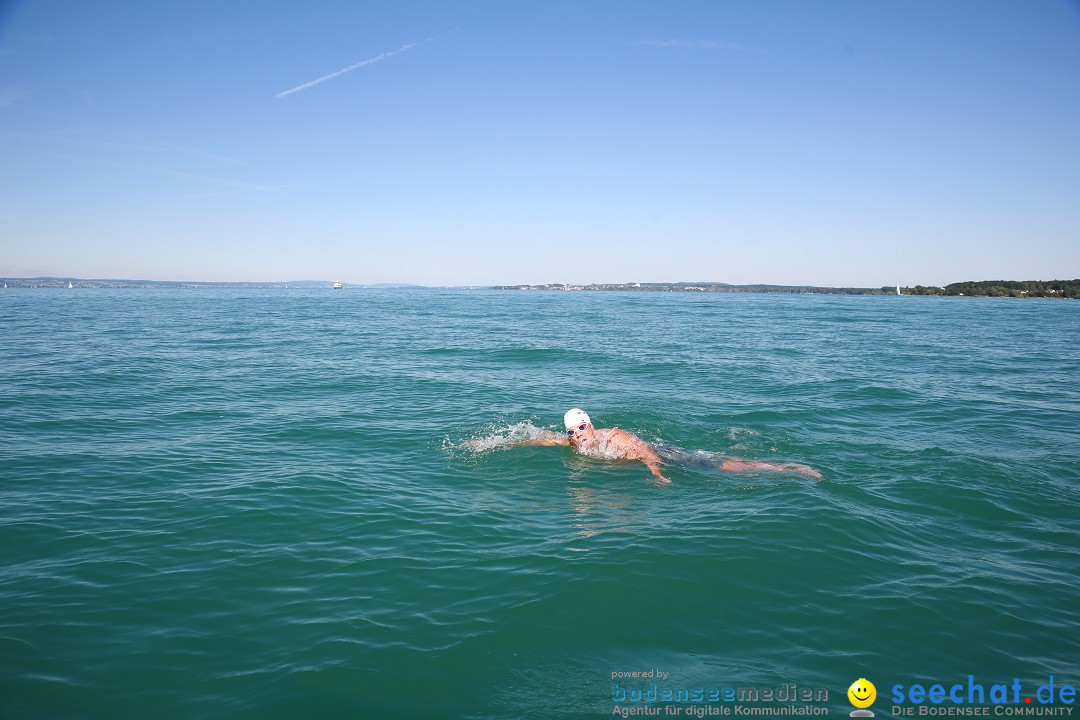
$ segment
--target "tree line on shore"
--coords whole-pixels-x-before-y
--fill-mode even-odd
[[[1072,280],[1032,281],[1012,281],[1000,280],[959,282],[940,287],[918,285],[901,289],[902,294],[920,295],[976,296],[991,297],[1038,297],[1061,298],[1080,298],[1080,279]]]

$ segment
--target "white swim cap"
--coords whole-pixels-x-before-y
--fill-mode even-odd
[[[573,408],[564,414],[564,425],[567,430],[578,426],[582,423],[591,423],[589,416],[582,410],[578,408]]]

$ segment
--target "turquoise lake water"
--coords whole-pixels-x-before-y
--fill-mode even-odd
[[[1080,304],[1066,301],[919,297],[416,290],[8,290],[0,301],[0,718],[579,718],[612,716],[619,690],[648,686],[644,680],[612,680],[612,673],[660,669],[671,687],[826,687],[830,716],[848,716],[847,686],[860,677],[878,685],[877,716],[888,716],[893,684],[977,682],[1080,685],[1080,351]],[[643,465],[579,456],[566,447],[504,447],[504,440],[543,428],[561,431],[562,414],[578,405],[601,427],[619,426],[655,443],[736,458],[804,463],[820,470],[824,480],[779,473],[724,473],[692,464],[667,466],[670,485],[657,486]]]

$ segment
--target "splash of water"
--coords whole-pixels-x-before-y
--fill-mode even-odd
[[[531,421],[526,420],[506,425],[491,425],[471,436],[459,441],[454,441],[449,438],[444,439],[443,449],[451,452],[456,451],[479,455],[539,439],[551,430],[535,426]]]

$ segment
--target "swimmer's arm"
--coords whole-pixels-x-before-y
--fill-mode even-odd
[[[521,446],[544,446],[569,445],[569,438],[551,431],[540,429],[536,436],[523,439],[501,440],[493,444],[484,440],[468,440],[461,445],[469,450],[481,451],[495,447],[500,449]]]
[[[658,460],[646,459],[641,460],[648,468],[654,477],[659,481],[663,483],[670,483],[669,479],[663,476],[660,470],[660,465]]]
[[[541,429],[536,437],[530,438],[513,443],[513,445],[538,446],[548,446],[569,445],[569,440],[568,436],[551,431]]]
[[[632,434],[617,430],[621,437],[632,449],[632,457],[643,462],[657,480],[663,483],[671,482],[668,478],[664,477],[660,469],[663,464],[653,446]]]

